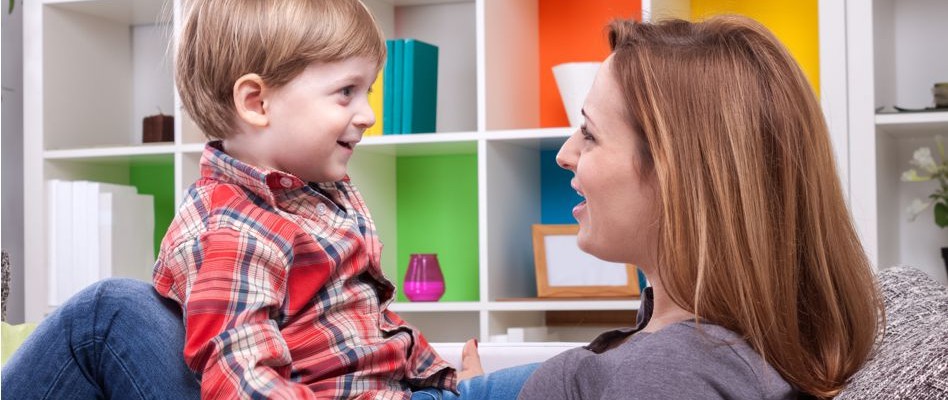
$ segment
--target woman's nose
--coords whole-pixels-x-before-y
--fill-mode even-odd
[[[577,157],[577,151],[574,149],[578,134],[573,133],[561,147],[556,157],[557,164],[562,168],[571,171],[575,169],[575,161]]]

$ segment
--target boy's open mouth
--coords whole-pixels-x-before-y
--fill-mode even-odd
[[[355,144],[354,142],[351,142],[337,141],[337,145],[338,144],[343,147],[350,149],[350,150],[354,148]]]

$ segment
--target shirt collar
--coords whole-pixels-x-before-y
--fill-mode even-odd
[[[302,180],[291,174],[276,170],[263,169],[245,163],[225,153],[221,141],[211,141],[206,144],[200,163],[202,177],[240,186],[267,200],[270,204],[275,204],[276,193],[295,190],[306,185]]]
[[[627,338],[633,334],[643,329],[649,321],[652,315],[654,298],[653,295],[652,287],[646,287],[642,292],[640,298],[640,306],[638,311],[636,324],[634,327],[614,330],[605,332],[600,335],[584,348],[598,354],[615,347],[623,342]]]

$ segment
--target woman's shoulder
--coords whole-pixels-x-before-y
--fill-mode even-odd
[[[718,325],[684,320],[653,333],[635,335],[627,342],[615,348],[613,356],[617,368],[625,370],[616,376],[617,383],[629,378],[641,385],[646,384],[654,389],[668,385],[695,394],[695,398],[714,398],[713,393],[725,398],[793,398],[795,392],[785,380],[738,334]],[[680,393],[679,398],[692,398],[684,393]]]

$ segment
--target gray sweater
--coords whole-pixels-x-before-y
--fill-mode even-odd
[[[593,399],[795,399],[798,393],[738,335],[722,327],[707,323],[696,324],[692,321],[679,322],[654,333],[638,332],[644,326],[651,314],[651,292],[647,290],[642,296],[643,304],[639,312],[639,320],[635,328],[606,332],[588,346],[567,351],[543,363],[525,384],[519,396],[520,400]]]

